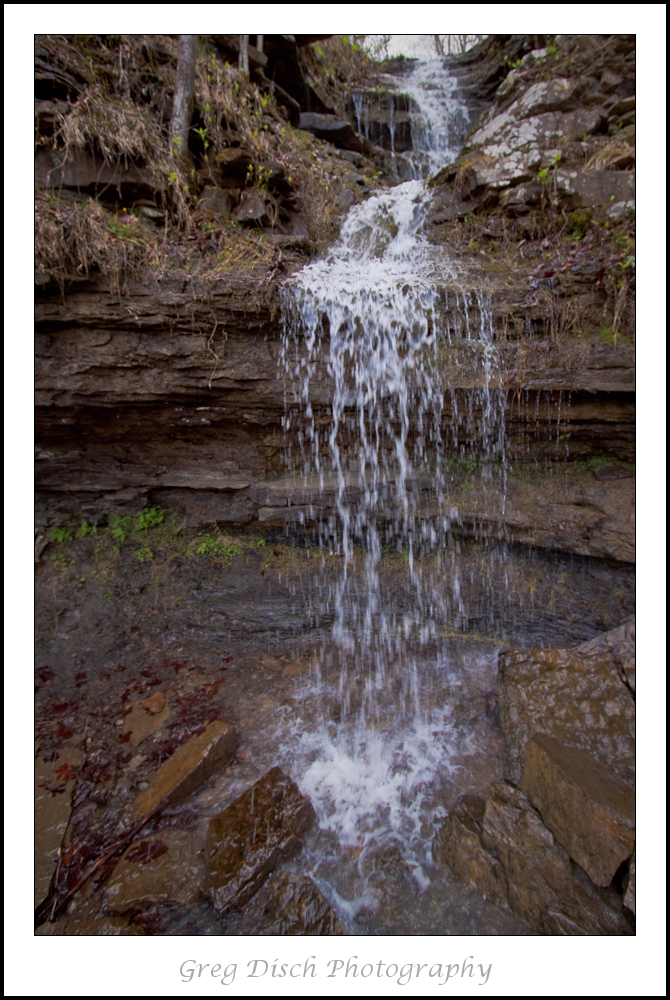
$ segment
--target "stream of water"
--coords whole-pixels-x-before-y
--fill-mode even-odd
[[[367,913],[367,931],[388,927],[389,916],[373,889],[384,866],[404,865],[409,881],[404,890],[402,930],[429,933],[433,925],[419,917],[421,894],[431,886],[431,846],[434,827],[454,790],[454,775],[478,755],[484,767],[469,769],[477,788],[494,778],[495,711],[459,719],[457,695],[490,692],[495,688],[495,646],[449,637],[460,596],[459,567],[451,541],[447,469],[455,451],[443,428],[444,394],[430,362],[439,346],[451,342],[452,332],[480,342],[485,388],[472,391],[460,415],[453,396],[454,423],[470,421],[483,459],[503,471],[505,463],[504,397],[489,389],[489,373],[496,364],[490,312],[483,292],[462,290],[445,298],[443,286],[459,287],[458,267],[441,252],[437,257],[422,233],[430,190],[417,178],[375,195],[350,211],[335,247],[288,282],[284,290],[284,363],[287,376],[300,390],[287,403],[286,430],[297,431],[300,448],[288,456],[304,487],[332,497],[326,513],[310,509],[324,553],[341,558],[339,574],[330,573],[310,599],[332,617],[332,635],[314,659],[309,681],[302,681],[301,706],[283,751],[292,773],[317,810],[321,834],[330,834],[329,848],[313,844],[312,870],[343,914]],[[431,173],[456,156],[468,114],[441,59],[417,66],[406,87],[418,108],[413,125],[415,174]],[[320,357],[325,353],[334,389],[329,406],[313,406]],[[381,565],[394,557],[402,563],[404,583],[393,589],[382,583]],[[491,548],[490,560],[505,561],[505,547]],[[329,860],[333,837],[339,848],[339,863]]]

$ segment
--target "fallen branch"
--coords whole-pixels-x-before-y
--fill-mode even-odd
[[[149,820],[155,817],[162,807],[159,805],[146,817],[139,823],[134,825],[123,837],[109,848],[80,878],[73,887],[64,894],[59,901],[58,881],[61,865],[61,854],[59,850],[58,863],[47,896],[35,910],[35,927],[45,923],[53,923],[55,917],[59,916],[70,901],[96,871],[100,868],[125,846],[130,840],[134,839]]]

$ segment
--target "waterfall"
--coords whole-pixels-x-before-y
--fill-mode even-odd
[[[377,194],[351,209],[335,245],[321,258],[291,277],[283,288],[283,364],[289,392],[284,427],[299,447],[290,454],[319,537],[324,566],[322,583],[310,599],[318,615],[332,617],[332,639],[324,645],[305,698],[318,701],[317,722],[299,731],[291,760],[303,760],[297,779],[318,810],[320,825],[346,844],[399,843],[420,885],[424,886],[431,845],[424,832],[435,812],[435,788],[449,777],[452,755],[466,751],[468,738],[454,731],[452,706],[443,691],[460,683],[459,671],[490,673],[491,661],[459,652],[444,638],[465,613],[451,529],[455,512],[449,501],[450,464],[468,460],[461,438],[466,435],[490,465],[504,463],[504,394],[493,385],[496,365],[492,313],[485,293],[464,287],[457,263],[427,241],[423,229],[430,193],[424,181],[417,178]],[[454,141],[468,115],[459,102],[455,84],[439,60],[417,67],[408,90],[416,103],[415,154],[421,171],[434,171],[455,154]],[[481,363],[483,387],[462,396],[441,386],[438,358],[456,339],[472,341]],[[384,560],[398,569],[396,586],[386,587],[381,570]],[[445,406],[449,411],[452,441],[445,430]],[[359,122],[363,103],[354,101]]]

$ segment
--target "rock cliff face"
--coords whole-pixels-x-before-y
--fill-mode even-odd
[[[436,178],[429,236],[469,265],[472,285],[487,284],[496,336],[496,366],[485,372],[479,345],[459,336],[434,362],[445,396],[445,433],[462,437],[467,431],[454,430],[459,393],[485,385],[507,391],[508,502],[494,490],[481,493],[453,472],[453,521],[463,531],[501,535],[539,546],[630,561],[633,557],[632,499],[634,348],[620,327],[631,310],[630,266],[621,271],[623,284],[608,299],[608,230],[589,228],[594,214],[586,216],[586,232],[570,241],[529,236],[515,240],[534,217],[536,196],[555,200],[542,211],[561,218],[579,206],[593,213],[627,209],[632,196],[630,157],[614,159],[611,145],[624,142],[622,129],[610,137],[606,131],[631,115],[630,44],[613,36],[604,43],[603,67],[588,64],[583,43],[567,37],[531,51],[538,39],[500,36],[454,63],[479,115],[459,162]],[[36,361],[38,527],[64,522],[75,508],[98,520],[111,510],[137,511],[151,502],[182,509],[190,524],[277,522],[306,519],[329,499],[288,483],[282,415],[295,390],[281,367],[280,285],[283,278],[302,265],[314,248],[305,237],[277,235],[262,261],[226,270],[205,283],[184,269],[113,281],[94,272],[65,281],[62,292],[45,274],[38,275]],[[152,180],[145,167],[131,164],[122,177],[101,175],[92,155],[83,153],[56,173],[59,186],[130,185],[136,198]],[[326,418],[333,388],[324,355],[310,384],[314,412]],[[488,214],[469,245],[461,246],[451,232],[458,219],[484,206]],[[354,105],[339,109],[313,97],[306,115],[349,113],[349,130],[358,127]],[[39,152],[38,184],[54,189],[53,153]],[[576,156],[589,156],[590,142],[607,169],[570,171]],[[613,326],[599,332],[586,321],[610,306],[615,310]],[[295,60],[309,76],[308,61],[298,38]],[[286,68],[285,91],[297,87]],[[444,288],[444,310],[449,311],[450,289]],[[535,180],[544,168],[550,185]],[[387,147],[382,130],[372,138]],[[558,168],[554,148],[563,150]]]

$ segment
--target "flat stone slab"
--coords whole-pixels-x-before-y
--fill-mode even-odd
[[[529,798],[542,817],[544,823],[573,860],[580,865],[596,885],[604,887],[610,884],[620,865],[633,853],[635,842],[635,798],[633,788],[584,751],[561,743],[552,737],[538,734],[526,746],[525,762],[519,787]]]
[[[144,910],[153,905],[168,904],[187,906],[194,904],[200,897],[200,887],[205,873],[202,856],[198,854],[199,842],[195,835],[187,831],[167,830],[144,839],[134,841],[116,866],[106,889],[106,905],[109,912],[115,914]]]
[[[147,816],[159,806],[177,805],[185,801],[213,775],[222,770],[236,749],[238,738],[233,727],[221,721],[216,721],[209,724],[201,734],[192,737],[183,744],[164,762],[151,781],[150,785],[136,799],[132,808],[132,816],[136,821]]]
[[[544,825],[540,816],[524,793],[508,784],[492,783],[490,796],[486,801],[470,796],[460,798],[438,831],[433,848],[435,862],[448,865],[456,875],[467,879],[494,903],[507,905],[540,933],[568,935],[625,935],[633,933],[623,913],[621,901],[596,888],[581,868],[573,864],[569,856]]]
[[[257,782],[210,822],[205,851],[205,860],[209,873],[206,886],[214,906],[222,916],[233,907],[242,908],[261,887],[271,872],[282,862],[293,856],[302,846],[302,836],[315,820],[316,815],[309,799],[302,795],[297,786],[279,767],[274,767]]]
[[[261,935],[274,936],[312,936],[341,935],[345,933],[341,923],[330,905],[310,877],[284,872],[270,876],[266,883],[245,907],[240,918],[227,929],[227,934],[257,936]]]

